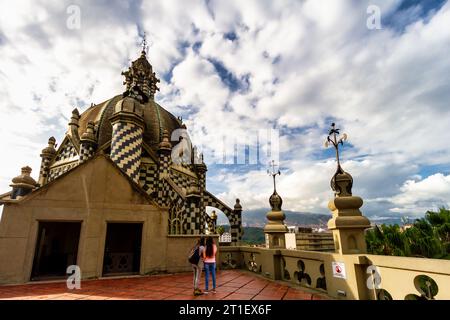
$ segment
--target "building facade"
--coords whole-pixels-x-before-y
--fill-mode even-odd
[[[241,215],[242,209],[238,199],[233,209],[209,192],[206,187],[207,166],[191,143],[184,123],[154,101],[158,81],[144,49],[139,58],[133,62],[128,70],[122,73],[125,77],[125,92],[98,104],[93,104],[81,114],[77,109],[73,110],[66,134],[58,145],[52,136],[40,155],[42,160],[37,182],[31,176],[31,168],[25,167],[20,175],[13,179],[10,191],[0,195],[3,213],[0,223],[0,283],[18,283],[64,276],[68,265],[79,265],[83,278],[94,278],[108,275],[182,271],[190,269],[186,256],[197,237],[214,228],[215,222],[206,212],[206,206],[215,207],[226,215],[230,223],[232,245],[238,245],[242,237]]]
[[[232,242],[232,238],[230,233],[228,232],[224,232],[221,236],[220,234],[219,241],[221,243],[230,243]]]
[[[335,249],[334,243],[333,236],[331,232],[313,232],[312,228],[289,226],[288,229],[290,231],[285,234],[286,244],[286,249],[299,250],[316,251],[333,252]]]

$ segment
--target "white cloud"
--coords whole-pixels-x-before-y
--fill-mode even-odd
[[[430,177],[418,181],[414,180],[407,180],[400,189],[400,193],[391,198],[391,202],[396,206],[390,211],[413,214],[423,213],[429,210],[437,209],[442,206],[450,207],[450,175],[446,176],[440,173],[429,176]]]
[[[240,142],[257,130],[278,126],[285,135],[281,137],[281,164],[286,170],[280,178],[279,187],[287,210],[324,211],[330,195],[329,180],[333,172],[332,152],[324,154],[321,148],[331,119],[335,119],[343,130],[349,133],[352,148],[343,151],[344,166],[355,178],[355,193],[364,197],[367,211],[398,210],[424,211],[426,200],[442,197],[438,190],[431,187],[420,203],[407,196],[412,192],[405,189],[412,177],[420,173],[421,168],[432,165],[449,166],[450,154],[446,142],[450,95],[450,5],[449,1],[431,17],[397,20],[409,24],[402,34],[386,25],[380,30],[367,30],[366,23],[368,1],[291,1],[129,1],[74,2],[81,7],[81,30],[68,30],[65,26],[69,2],[22,1],[11,8],[6,2],[0,5],[0,136],[0,148],[8,151],[8,158],[1,158],[0,190],[7,190],[11,178],[19,173],[20,165],[31,164],[36,177],[39,167],[39,152],[52,134],[59,140],[63,137],[71,110],[76,106],[83,110],[92,102],[98,103],[123,91],[121,72],[139,53],[138,25],[147,32],[151,44],[148,56],[160,79],[171,72],[172,77],[166,81],[162,78],[157,101],[176,115],[182,114],[195,142],[211,149],[220,148],[223,137]],[[221,172],[209,172],[209,181],[227,201],[233,203],[235,197],[240,197],[245,208],[267,207],[272,181],[261,171],[248,170],[238,174],[224,168]],[[219,61],[237,82],[248,80],[248,88],[232,89],[223,82],[211,61]],[[383,17],[391,15],[402,1],[371,1],[380,6]],[[236,38],[233,42],[223,36],[234,31]],[[232,145],[226,151],[232,155]]]

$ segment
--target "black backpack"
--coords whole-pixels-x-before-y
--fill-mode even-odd
[[[200,259],[199,246],[197,246],[193,249],[192,249],[188,257],[188,261],[192,264],[197,265],[199,263]]]

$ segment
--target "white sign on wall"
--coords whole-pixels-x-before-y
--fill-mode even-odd
[[[337,278],[346,279],[346,275],[345,264],[342,262],[332,262],[332,264],[333,276]]]

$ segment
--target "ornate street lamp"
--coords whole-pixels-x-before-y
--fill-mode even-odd
[[[330,184],[332,189],[335,193],[335,196],[351,196],[352,194],[351,188],[352,190],[353,179],[351,175],[343,170],[340,163],[340,156],[339,149],[340,145],[343,146],[344,142],[348,139],[348,135],[346,133],[340,134],[340,129],[336,128],[335,123],[332,123],[325,144],[326,148],[332,145],[335,149],[337,164],[337,169],[331,180]]]

